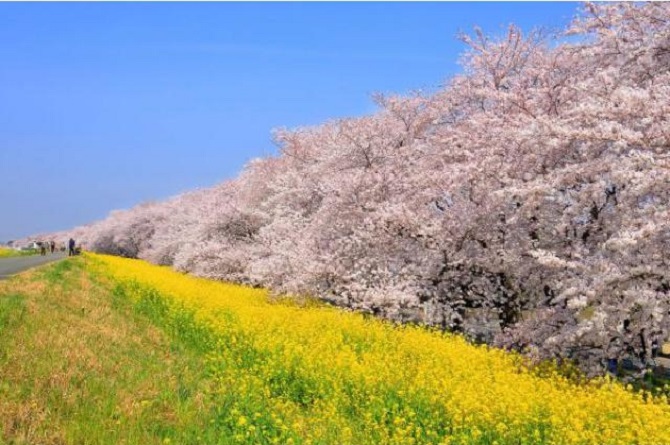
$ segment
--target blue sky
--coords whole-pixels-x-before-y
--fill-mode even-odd
[[[187,190],[208,186],[235,176],[249,159],[274,153],[271,135],[272,128],[314,125],[334,118],[366,114],[375,111],[370,97],[373,92],[405,93],[417,89],[434,89],[459,70],[457,60],[464,47],[455,36],[477,25],[489,34],[499,34],[512,22],[527,30],[539,26],[562,30],[578,9],[577,3],[521,3],[0,3],[0,242],[38,232],[64,229],[103,218],[111,209],[127,208],[144,201],[162,199]]]

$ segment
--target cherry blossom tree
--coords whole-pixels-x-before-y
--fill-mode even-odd
[[[510,26],[503,37],[491,38],[479,30],[461,39],[469,46],[462,58],[463,71],[434,93],[374,97],[380,109],[370,116],[332,121],[316,127],[275,131],[280,155],[250,162],[239,177],[215,187],[113,213],[104,221],[58,234],[65,239],[73,233],[92,250],[144,259],[202,276],[268,287],[278,292],[315,295],[332,302],[400,321],[420,322],[463,333],[474,339],[525,351],[539,358],[575,359],[588,373],[600,373],[607,358],[633,358],[649,363],[657,346],[670,334],[670,154],[670,6],[665,3],[588,3],[566,33],[568,40]]]

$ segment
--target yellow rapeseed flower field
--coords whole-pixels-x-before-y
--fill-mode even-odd
[[[265,290],[200,279],[140,261],[100,255],[89,255],[94,268],[116,282],[119,289],[148,311],[167,319],[167,326],[181,335],[192,335],[208,355],[209,370],[215,383],[212,389],[222,400],[216,421],[225,423],[236,443],[327,444],[670,444],[670,408],[665,397],[635,392],[606,378],[578,385],[557,374],[540,376],[528,369],[518,355],[487,347],[470,345],[461,337],[410,326],[399,326],[317,304],[299,305],[286,300],[274,301]]]
[[[35,253],[35,251],[33,250],[23,250],[21,251],[9,248],[1,247],[0,248],[0,258],[4,258],[30,255]]]

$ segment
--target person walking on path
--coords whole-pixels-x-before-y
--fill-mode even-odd
[[[44,241],[40,241],[39,243],[40,255],[44,256],[45,254],[46,256],[46,242]]]
[[[55,253],[56,244],[55,241],[51,240],[49,243],[50,248],[50,252],[51,254]]]
[[[68,256],[74,256],[75,254],[75,240],[72,238],[70,238],[68,242]]]

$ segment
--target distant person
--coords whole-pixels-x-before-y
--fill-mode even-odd
[[[45,254],[46,256],[46,242],[42,241],[40,242],[39,243],[40,255],[44,256]]]
[[[70,238],[68,242],[68,256],[74,256],[75,254],[75,240],[72,238]]]
[[[56,248],[56,244],[55,241],[51,240],[49,244],[50,248],[50,253],[52,254],[54,253]]]

